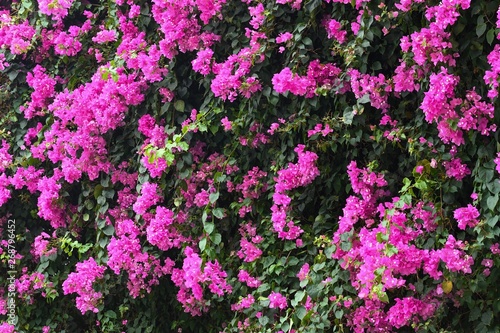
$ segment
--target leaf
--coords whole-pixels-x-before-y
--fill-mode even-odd
[[[485,23],[481,24],[476,27],[476,31],[477,37],[481,37],[484,33],[485,32],[487,27]]]
[[[102,231],[105,235],[110,236],[112,236],[114,234],[115,230],[113,226],[112,225],[108,225],[102,229]]]
[[[215,233],[215,234],[211,236],[211,238],[212,242],[216,245],[219,245],[221,242],[222,238],[221,234],[217,233]]]
[[[343,116],[343,122],[348,125],[351,125],[353,121],[354,116],[354,112],[353,109],[348,107],[348,108],[345,109]]]
[[[388,236],[384,233],[380,232],[377,232],[376,237],[376,239],[378,243],[382,243],[388,240]]]
[[[212,213],[215,217],[219,219],[223,219],[224,215],[224,210],[221,208],[215,208],[212,212]]]
[[[199,242],[198,247],[199,245],[200,251],[204,252],[203,251],[205,250],[206,246],[207,240],[206,238],[202,238]]]
[[[214,226],[215,227],[214,223],[210,222],[205,222],[204,224],[204,228],[205,232],[210,235],[214,230]]]
[[[452,290],[453,289],[453,285],[452,281],[444,281],[441,283],[441,287],[443,291],[445,294],[449,294]]]
[[[497,193],[496,195],[488,197],[487,200],[487,207],[492,211],[494,211],[498,202],[499,198],[499,196]]]
[[[103,190],[103,186],[99,184],[97,185],[96,186],[94,190],[94,198],[97,199],[101,194]]]
[[[106,203],[106,198],[103,196],[99,196],[97,199],[97,203],[102,206],[103,205]]]
[[[486,184],[487,187],[489,191],[493,194],[499,194],[500,192],[500,181],[499,179],[495,179],[495,180]]]
[[[214,180],[218,183],[224,182],[226,180],[227,176],[221,172],[219,171],[214,174]]]
[[[309,45],[308,46],[312,45],[312,40],[308,37],[306,37],[302,39],[302,43],[305,45]]]
[[[322,0],[308,0],[310,1],[306,2],[304,7],[307,12],[311,13],[316,9],[321,6],[322,2]]]
[[[473,307],[471,311],[469,316],[469,320],[472,322],[479,318],[481,315],[481,311],[479,307]]]
[[[85,208],[88,208],[86,209],[91,210],[93,207],[94,209],[94,202],[90,200],[86,200],[85,203]]]
[[[263,283],[257,288],[257,292],[260,293],[262,293],[270,289],[270,287],[268,283]]]
[[[295,311],[295,312],[298,318],[302,321],[302,319],[306,316],[307,312],[308,312],[304,306],[302,306],[298,307]]]
[[[262,315],[259,319],[259,323],[263,326],[265,326],[269,323],[269,319],[268,317],[263,315],[263,317]]]
[[[492,169],[483,168],[479,170],[479,175],[481,179],[484,183],[488,183],[493,180],[494,174],[494,170]]]
[[[495,227],[499,219],[499,217],[500,216],[497,215],[493,216],[494,217],[488,219],[487,222],[488,225],[493,228]]]
[[[215,203],[218,199],[220,194],[218,193],[220,192],[214,192],[209,195],[209,200],[211,204]]]
[[[415,183],[415,187],[419,189],[420,190],[427,190],[428,188],[427,183],[423,180],[419,180]]]
[[[206,132],[208,129],[207,125],[203,123],[199,123],[197,128],[199,128],[197,129],[201,132]]]
[[[44,272],[44,270],[48,267],[50,262],[48,261],[46,261],[38,265],[37,270],[39,272]]]
[[[342,242],[341,245],[341,249],[344,251],[348,251],[352,248],[352,244],[349,242]]]
[[[481,317],[481,321],[484,325],[489,326],[491,323],[492,318],[493,320],[493,315],[492,311],[486,311]]]
[[[109,77],[109,73],[108,71],[104,71],[101,73],[101,77],[103,81],[107,81]]]
[[[323,263],[314,264],[312,268],[313,271],[318,272],[324,268],[326,264],[325,262],[321,262]]]
[[[364,95],[356,101],[360,104],[365,104],[369,102],[370,102],[370,95],[368,94],[366,94]]]
[[[389,303],[389,299],[387,293],[385,292],[379,292],[378,295],[379,300],[384,303]]]
[[[377,70],[381,70],[382,68],[382,66],[380,62],[379,61],[375,61],[372,65],[372,70],[376,71]]]
[[[180,112],[183,112],[185,109],[185,102],[182,100],[177,100],[174,104],[175,111],[176,110]]]
[[[492,29],[488,30],[488,31],[486,35],[486,39],[489,45],[492,45],[493,42],[495,37],[495,29]]]
[[[117,318],[117,316],[115,312],[111,310],[109,310],[105,312],[105,316],[110,318],[115,319]]]
[[[101,238],[103,239],[99,240],[99,246],[102,248],[106,248],[106,247],[108,244],[108,240],[105,238]]]
[[[297,304],[301,302],[304,298],[305,294],[305,291],[301,290],[300,290],[296,292],[295,295],[294,299],[297,303]]]

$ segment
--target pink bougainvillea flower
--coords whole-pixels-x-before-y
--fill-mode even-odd
[[[58,20],[62,19],[68,15],[68,11],[71,7],[74,0],[38,0],[39,9],[41,13],[47,15],[52,16],[54,20]]]
[[[454,217],[457,221],[458,223],[458,227],[463,230],[467,227],[471,227],[472,228],[476,226],[479,222],[478,217],[480,216],[479,212],[476,207],[475,207],[470,204],[467,207],[459,208],[454,211]]]

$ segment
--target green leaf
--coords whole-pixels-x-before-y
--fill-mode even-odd
[[[476,28],[476,33],[477,37],[481,37],[484,33],[485,32],[487,27],[485,23],[478,25]]]
[[[484,183],[488,183],[492,181],[494,176],[494,169],[482,168],[479,171],[479,175],[481,179]]]
[[[491,323],[492,318],[493,320],[493,315],[492,311],[486,311],[481,317],[481,321],[484,325],[489,326]]]
[[[382,66],[380,62],[378,61],[374,61],[376,62],[373,62],[372,66],[372,70],[377,71],[377,70],[381,70],[382,68]]]
[[[103,205],[106,203],[106,198],[103,196],[101,196],[97,198],[97,203],[102,206]]]
[[[202,238],[199,242],[198,247],[199,245],[200,251],[204,252],[203,251],[205,250],[207,241],[207,238]]]
[[[376,237],[377,242],[382,243],[387,241],[388,239],[388,235],[384,233],[380,232],[377,232]]]
[[[479,307],[473,307],[471,310],[469,317],[469,320],[472,322],[478,319],[481,315],[481,311]]]
[[[428,188],[427,183],[423,180],[419,180],[415,183],[415,187],[419,189],[420,190],[427,190]]]
[[[366,94],[364,95],[356,101],[360,104],[365,104],[370,102],[370,95],[368,94]]]
[[[117,318],[117,316],[115,312],[111,310],[109,310],[105,312],[105,316],[110,318],[115,319]]]
[[[112,225],[108,225],[102,229],[102,231],[105,235],[110,236],[112,236],[114,234],[115,230],[113,226]]]
[[[354,117],[354,112],[352,108],[349,107],[345,109],[343,116],[343,122],[347,125],[351,125],[353,121]]]
[[[109,177],[105,177],[101,179],[100,184],[104,187],[108,187],[109,185]]]
[[[476,25],[481,25],[485,24],[484,17],[484,15],[479,15],[476,22],[478,24]]]
[[[47,267],[48,267],[50,262],[48,261],[46,261],[44,262],[39,265],[38,266],[37,271],[40,272],[44,272]]]
[[[182,100],[177,100],[174,104],[175,111],[176,110],[180,112],[183,112],[185,109],[185,102]]]
[[[487,207],[492,211],[494,211],[498,202],[499,198],[499,196],[497,193],[496,195],[488,197],[487,200]]]
[[[342,242],[341,245],[341,249],[344,251],[348,251],[352,248],[352,244],[349,242]]]
[[[215,227],[214,223],[210,222],[205,222],[204,224],[204,228],[205,232],[210,235],[214,230],[214,226]]]
[[[109,77],[109,72],[107,71],[102,71],[101,73],[101,77],[103,81],[107,81]]]
[[[305,291],[301,290],[300,290],[295,293],[294,299],[297,305],[298,304],[304,299],[305,295]]]
[[[296,308],[295,312],[298,318],[302,321],[302,319],[306,316],[307,312],[308,312],[304,306],[299,306],[301,307]]]
[[[269,322],[269,318],[266,316],[264,315],[259,318],[259,322],[262,326],[266,326]]]
[[[322,0],[310,0],[306,2],[304,7],[307,12],[311,13],[316,9],[320,7],[322,3]]]
[[[215,208],[212,212],[212,213],[215,217],[219,219],[223,219],[224,215],[224,210],[221,208]]]
[[[489,45],[493,45],[492,44],[495,38],[495,29],[491,28],[493,29],[488,30],[487,34],[486,35],[486,39]]]
[[[500,192],[500,181],[497,179],[495,179],[495,180],[486,184],[487,187],[489,191],[493,194],[499,194]]]
[[[227,176],[226,175],[219,171],[214,174],[214,180],[218,183],[224,182],[227,178]]]
[[[203,123],[198,123],[198,126],[197,127],[200,132],[206,132],[208,129],[207,125]]]
[[[218,193],[220,192],[214,192],[209,195],[209,200],[211,204],[215,203],[218,199],[220,194]]]
[[[212,242],[216,245],[219,245],[221,243],[222,239],[222,238],[221,234],[217,233],[216,233],[211,236],[211,238]]]
[[[321,262],[323,263],[315,264],[313,265],[312,270],[316,272],[318,272],[324,268],[326,264],[325,262]]]
[[[91,210],[93,207],[94,209],[94,202],[90,200],[86,200],[85,203],[85,208],[88,208],[86,209]]]
[[[392,244],[388,243],[386,245],[385,254],[389,257],[390,257],[398,253],[398,248]]]
[[[378,295],[379,300],[384,303],[389,303],[389,299],[387,293],[385,292],[379,292]]]
[[[312,40],[308,37],[306,37],[302,39],[302,43],[305,45],[309,46],[312,45]]]
[[[214,124],[209,127],[209,128],[212,135],[214,135],[218,132],[219,128],[219,125]]]
[[[263,283],[257,288],[257,292],[260,293],[262,293],[270,289],[270,287],[268,283]]]
[[[97,185],[96,186],[94,190],[94,198],[96,199],[101,196],[101,194],[103,190],[103,186],[99,184]]]
[[[99,240],[99,245],[101,248],[105,248],[108,244],[108,239],[104,238],[103,238]]]
[[[497,215],[493,216],[494,217],[488,219],[487,222],[488,225],[493,228],[495,227],[499,219],[499,217],[500,216]]]

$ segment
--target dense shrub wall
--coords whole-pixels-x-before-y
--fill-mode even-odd
[[[0,197],[1,245],[0,332],[409,332],[496,332],[500,329],[499,184],[498,96],[500,67],[500,1],[434,0],[108,0],[20,0],[4,5],[0,13]]]

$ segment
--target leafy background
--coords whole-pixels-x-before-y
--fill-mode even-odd
[[[9,180],[29,165],[40,171],[34,191],[3,184],[11,197],[0,208],[3,219],[3,240],[8,240],[7,219],[16,219],[17,281],[36,272],[43,274],[43,287],[31,285],[26,292],[16,291],[17,332],[37,332],[50,326],[50,332],[261,332],[374,331],[378,330],[447,332],[464,331],[493,332],[499,330],[500,294],[498,284],[500,259],[489,248],[497,242],[500,186],[494,160],[499,149],[498,131],[486,136],[475,130],[464,131],[464,144],[456,145],[443,141],[434,122],[427,122],[420,106],[430,88],[430,76],[444,68],[461,79],[453,92],[460,97],[472,88],[495,109],[491,124],[499,124],[498,98],[487,99],[489,87],[482,76],[495,65],[488,58],[497,45],[499,1],[448,1],[414,1],[407,12],[397,8],[404,1],[178,1],[84,1],[71,3],[67,15],[59,20],[40,11],[41,2],[20,0],[2,8],[12,21],[0,23],[2,54],[8,65],[0,73],[1,134],[11,156],[3,173]],[[432,204],[437,229],[420,234],[414,245],[428,251],[442,249],[450,234],[466,244],[460,251],[474,259],[470,274],[452,270],[441,261],[442,278],[433,279],[421,269],[405,277],[405,287],[379,290],[368,299],[359,296],[354,273],[331,255],[340,249],[350,251],[364,225],[361,220],[339,243],[333,240],[349,196],[355,194],[346,170],[352,160],[361,168],[385,176],[387,193],[376,202],[390,202],[396,196],[414,204],[422,200]],[[47,98],[41,114],[29,119],[21,108],[34,99],[27,77],[39,64],[50,77],[57,78],[56,93],[92,85],[93,77],[116,83],[124,72],[141,85],[142,102],[126,105],[123,121],[116,127],[98,134],[105,144],[104,158],[114,167],[93,177],[86,170],[73,182],[58,178],[60,188],[50,204],[63,210],[67,223],[58,227],[40,216],[41,177],[52,177],[65,167],[61,163],[35,157],[23,138],[41,122],[34,146],[43,142],[57,118],[48,108],[55,96]],[[159,277],[158,283],[134,298],[127,286],[131,272],[108,269],[92,286],[104,295],[96,304],[98,312],[82,312],[75,306],[75,294],[64,294],[62,285],[76,269],[76,264],[92,258],[105,267],[109,259],[109,246],[121,221],[110,211],[118,209],[139,228],[140,250],[163,263],[171,259],[182,270],[187,246],[195,249],[204,263],[219,261],[233,290],[219,297],[204,286],[205,311],[198,317],[185,312],[177,297],[179,289],[169,274]],[[145,79],[146,62],[134,67],[119,50],[125,46],[124,20],[144,33],[143,43],[131,47],[131,60],[167,39],[164,23],[154,16],[154,7],[169,6],[184,9],[196,34],[204,32],[221,36],[212,46],[214,62],[221,64],[251,45],[248,30],[262,33],[248,59],[238,59],[231,74],[246,63],[250,66],[243,78],[257,77],[262,88],[247,97],[240,93],[229,99],[214,92],[215,72],[204,75],[192,69],[203,41],[188,49],[176,45],[174,57],[163,54],[152,62],[156,68],[166,69],[155,82]],[[303,230],[300,241],[280,239],[273,227],[271,211],[278,173],[299,159],[294,149],[301,144],[318,156],[315,165],[321,174],[310,183],[287,192],[291,199],[288,213]],[[416,64],[413,53],[402,50],[401,39],[432,25],[425,15],[427,8],[444,4],[457,9],[457,20],[446,29],[451,47],[437,52],[458,55],[455,66],[448,62]],[[145,182],[158,184],[163,206],[187,216],[187,222],[174,224],[181,243],[165,251],[148,241],[146,229],[157,210],[155,204],[139,215],[132,207]],[[364,322],[353,323],[356,313],[372,300],[383,314],[396,304],[396,298],[412,296],[422,300],[441,289],[434,315],[424,319],[415,312],[404,326],[382,324],[376,311],[364,313]],[[286,67],[301,76],[307,76],[308,66],[315,61],[340,68],[337,82],[314,86],[310,95],[277,90],[272,78]],[[74,55],[58,55],[54,46],[46,48],[47,31],[69,31],[70,26],[82,26],[88,19],[91,30],[77,36],[82,49]],[[251,221],[263,241],[256,245],[263,253],[256,261],[246,262],[236,255],[241,247],[240,226]],[[401,59],[421,72],[416,91],[387,92]],[[149,114],[169,137],[163,146],[146,146],[146,136],[139,131],[139,119]],[[26,21],[35,31],[25,51],[15,52],[9,45],[9,29]],[[245,183],[244,176],[256,166],[266,174],[255,184],[256,199],[244,199],[228,185]],[[358,96],[351,91],[352,69],[373,78],[383,75],[383,84]],[[463,230],[457,227],[453,211],[472,203],[480,211],[479,225]],[[450,161],[456,155],[469,167],[471,174],[460,180],[447,176],[443,162]],[[32,250],[35,238],[43,232],[48,233],[53,254],[36,258]],[[345,42],[329,37],[323,20],[335,18],[347,33]],[[183,191],[190,189],[196,193],[212,188],[208,203],[200,207],[190,204]],[[104,28],[117,31],[118,40],[98,45],[91,38]],[[7,301],[8,250],[4,241],[0,280]],[[239,269],[245,269],[262,282],[258,288],[249,287],[238,279]],[[268,296],[273,290],[287,297],[287,308],[271,308]],[[144,162],[155,163],[163,157],[170,165],[155,178]],[[231,306],[250,293],[256,302],[246,310],[232,311]],[[205,3],[222,5],[206,23],[199,14]],[[123,171],[132,177],[132,186],[113,180],[114,174],[125,161]],[[256,28],[252,23],[251,8],[262,4],[264,21]],[[307,135],[318,124],[330,126],[332,133]],[[242,144],[244,137],[250,142],[261,134],[268,139],[254,146]],[[311,267],[307,278],[300,281],[297,275],[306,262]],[[388,108],[382,111],[373,101],[378,95],[387,100]],[[284,31],[293,34],[289,41],[281,45],[275,40]],[[494,260],[489,275],[484,274],[483,258]],[[127,206],[118,195],[129,190],[133,199]],[[386,113],[398,124],[394,126],[380,124]],[[233,128],[226,132],[221,120],[227,116]],[[244,204],[251,208],[244,218],[238,212]],[[139,9],[139,16],[125,20],[128,12]],[[273,135],[267,132],[274,122],[281,124]],[[171,101],[160,94],[164,88],[172,92]],[[97,63],[94,50],[102,52],[103,62]],[[75,120],[67,127],[76,134],[78,127]],[[182,30],[180,39],[194,37]],[[352,28],[353,21],[361,27],[356,34]],[[0,328],[10,333],[12,328],[5,324]],[[187,126],[194,108],[198,113]],[[63,1],[54,0],[52,6],[62,6]],[[425,167],[421,173],[415,171],[417,166]],[[227,88],[232,81],[222,81]]]

